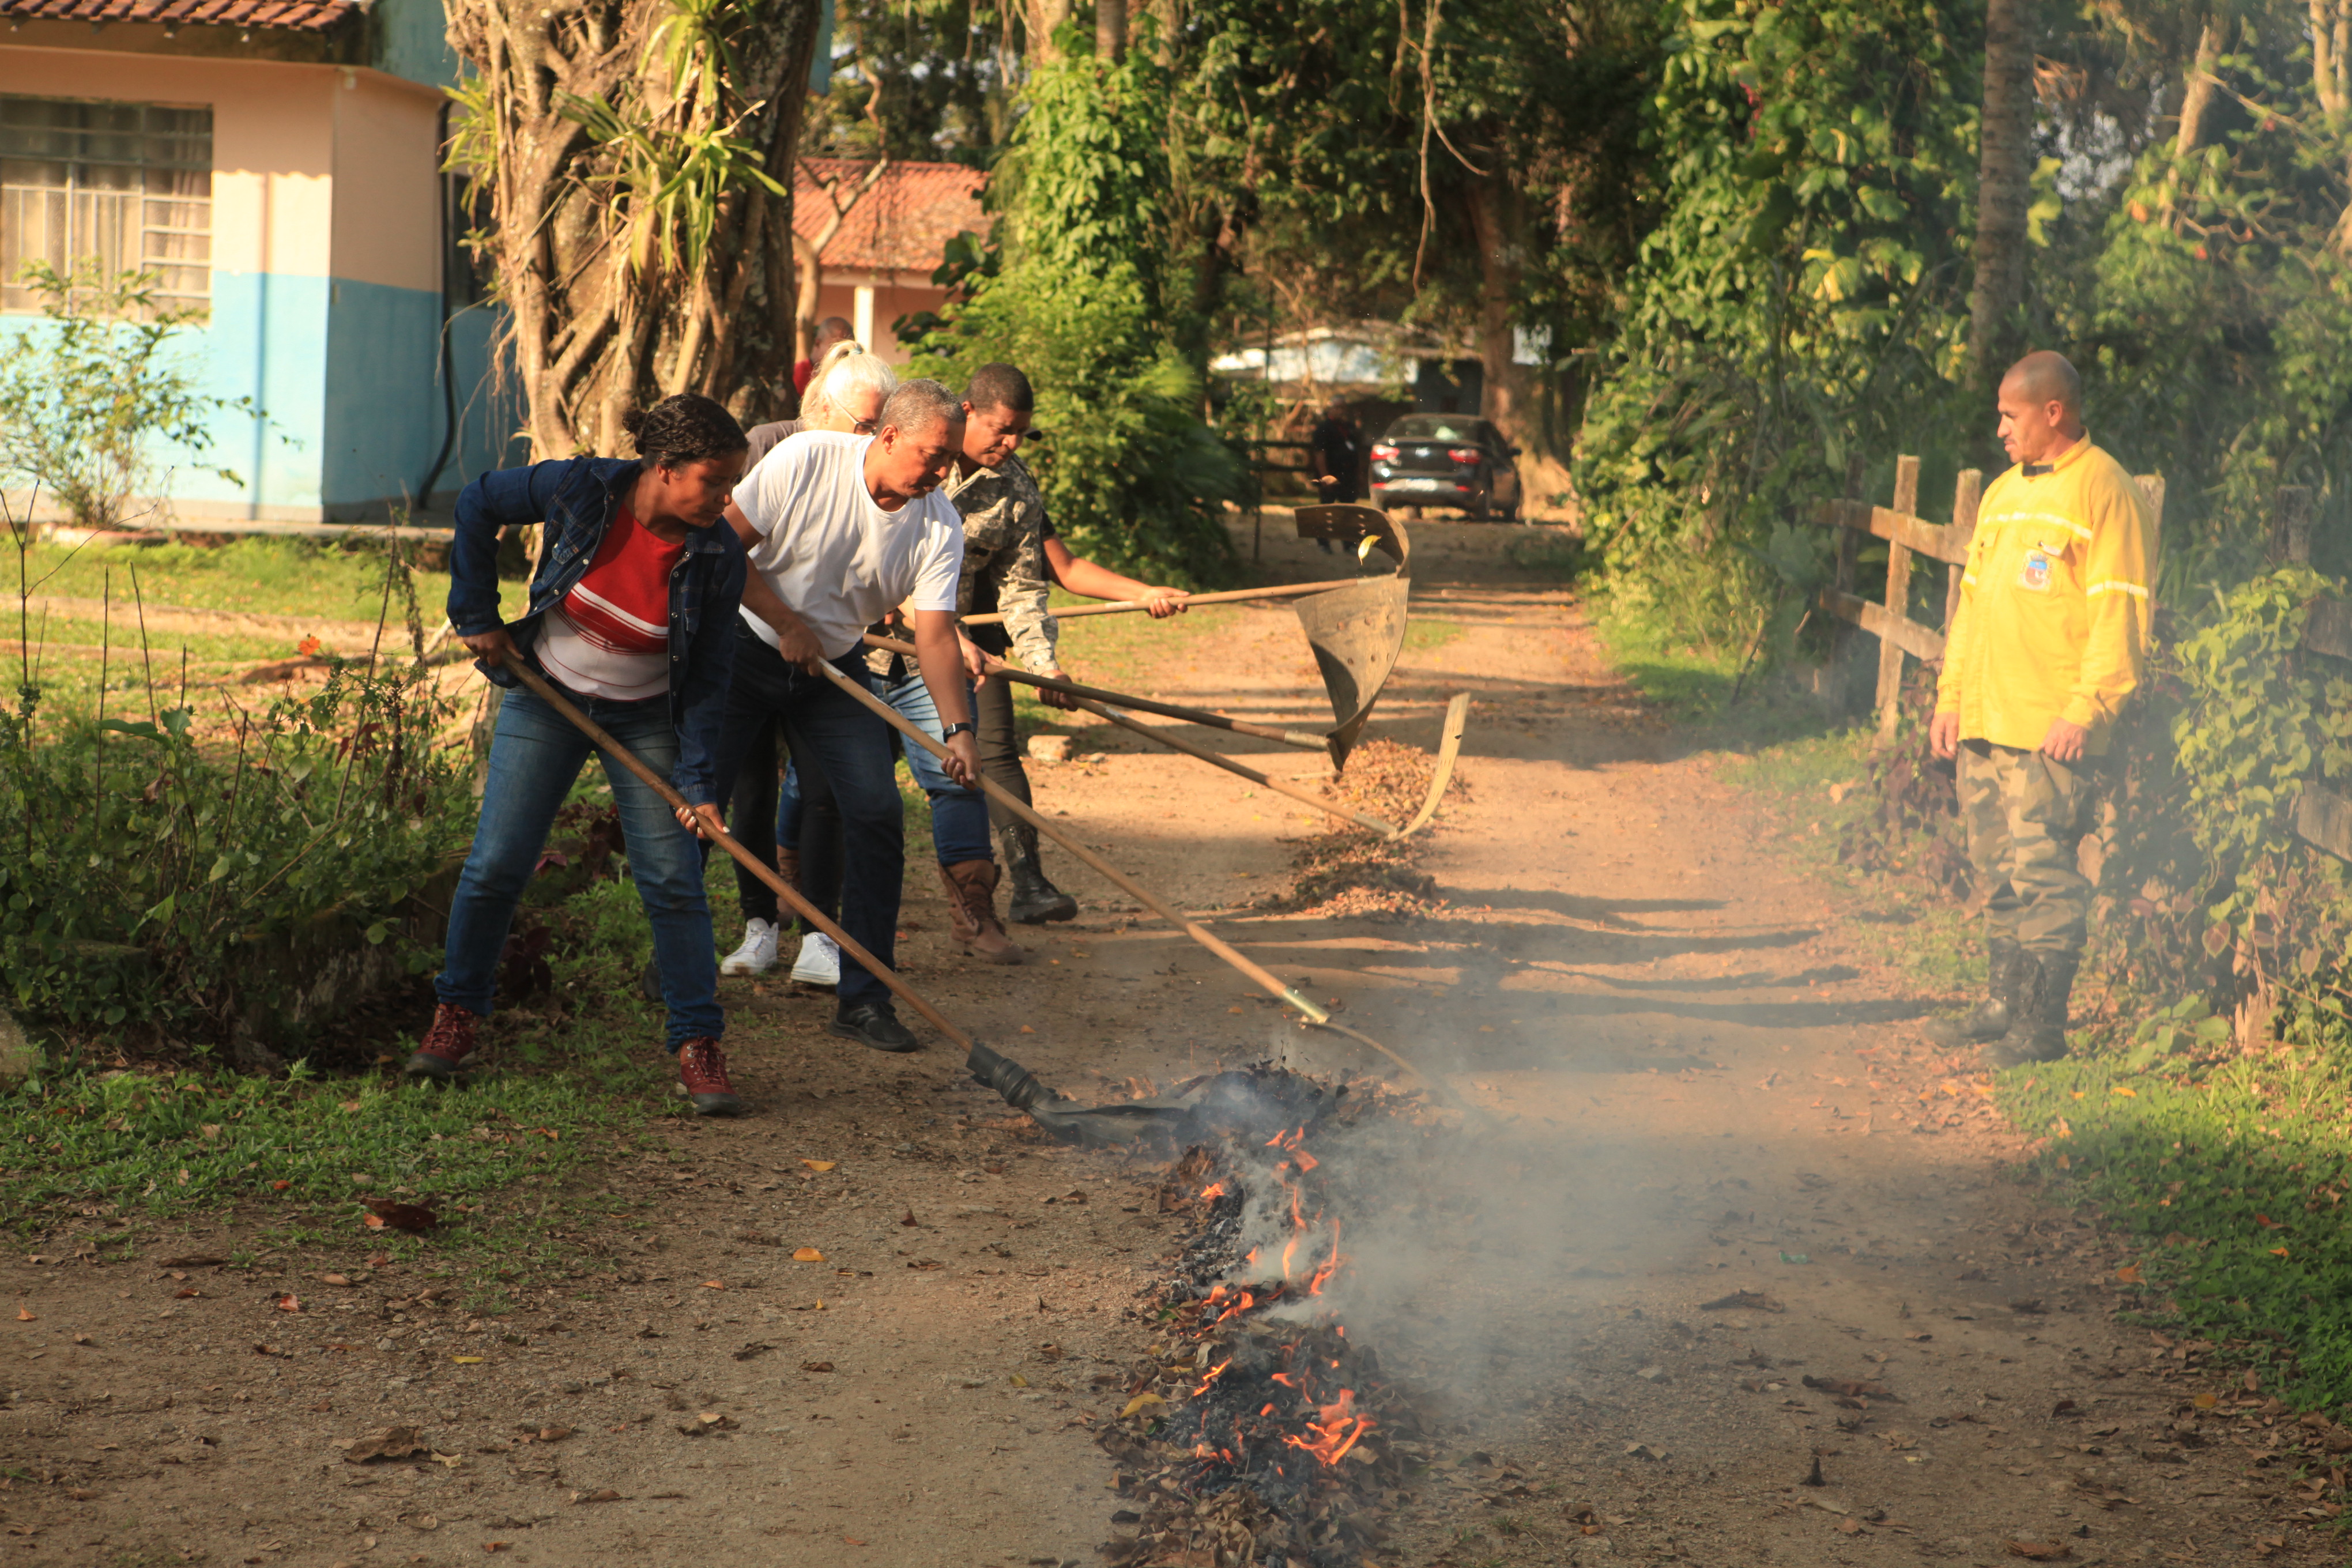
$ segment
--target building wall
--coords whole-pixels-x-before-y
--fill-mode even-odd
[[[213,395],[251,399],[267,419],[230,411],[212,418],[210,451],[158,450],[172,506],[186,515],[298,521],[364,513],[416,488],[443,437],[437,90],[412,80],[354,67],[0,45],[0,92],[208,106],[214,110],[213,306],[209,321],[185,340]],[[451,331],[464,436],[438,488],[510,458],[505,436],[519,421],[489,394],[489,321],[477,310]],[[0,315],[0,342],[38,328],[38,317]]]
[[[891,327],[898,319],[924,311],[938,311],[945,301],[945,290],[923,278],[828,272],[818,291],[817,320],[836,315],[854,323],[856,319],[856,290],[861,286],[872,288],[873,351],[894,364],[902,364],[909,358],[909,352],[898,339]]]

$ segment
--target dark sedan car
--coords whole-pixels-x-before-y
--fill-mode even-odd
[[[1462,509],[1470,518],[1516,517],[1522,499],[1513,459],[1517,452],[1491,422],[1471,416],[1420,414],[1402,416],[1392,423],[1370,449],[1370,502],[1380,508],[1441,506]]]

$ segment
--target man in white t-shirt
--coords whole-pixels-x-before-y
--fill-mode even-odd
[[[823,776],[840,807],[845,860],[840,925],[885,964],[893,964],[903,868],[902,809],[895,777],[896,737],[882,719],[835,686],[816,667],[827,661],[857,682],[869,685],[861,636],[892,608],[906,605],[924,679],[942,719],[949,774],[969,787],[977,777],[977,752],[955,619],[963,535],[957,510],[936,490],[961,447],[961,401],[933,380],[906,382],[886,401],[874,436],[808,431],[778,447],[737,486],[726,516],[744,545],[748,564],[729,701],[718,756],[718,797],[729,800],[745,752],[764,723],[778,721],[796,767]],[[844,952],[832,1031],[881,1050],[911,1051],[919,1046],[894,1012],[887,988]]]

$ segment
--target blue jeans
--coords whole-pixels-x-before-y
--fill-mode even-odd
[[[530,879],[556,814],[594,746],[578,729],[529,690],[515,689],[503,699],[489,758],[481,816],[452,904],[443,970],[434,982],[439,1000],[486,1016],[492,1011],[499,963],[520,897]],[[725,1019],[716,999],[717,966],[698,840],[679,826],[667,803],[608,756],[603,763],[620,815],[629,867],[647,915],[668,1016],[667,1042],[672,1052],[691,1038],[721,1037]],[[631,703],[580,697],[573,701],[656,773],[667,775],[676,765],[680,747],[666,697]]]
[[[898,739],[915,781],[928,795],[932,807],[934,848],[940,866],[950,866],[971,860],[992,859],[987,797],[981,791],[958,785],[950,779],[933,753],[902,734]],[[885,688],[881,695],[900,715],[936,739],[941,727],[935,702],[919,672],[909,671],[904,679]],[[975,711],[971,688],[966,684],[967,712]]]
[[[896,783],[893,733],[884,721],[824,677],[786,663],[774,648],[739,623],[733,674],[719,751],[718,791],[721,801],[732,801],[738,773],[768,721],[778,721],[803,792],[811,792],[820,777],[841,814],[845,859],[840,926],[880,962],[895,968],[895,934],[904,871],[903,811]],[[845,951],[837,995],[844,1007],[888,999],[887,989]],[[835,662],[835,668],[871,689],[858,649]]]

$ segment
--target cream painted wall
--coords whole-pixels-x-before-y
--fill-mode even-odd
[[[436,165],[437,113],[443,96],[428,89],[369,70],[344,71],[331,95],[333,115],[334,177],[346,197],[335,205],[332,238],[332,275],[342,279],[437,293],[440,287],[437,218],[439,180]]]
[[[213,107],[214,113],[213,266],[218,270],[328,277],[331,262],[333,92],[342,73],[334,67],[165,58],[0,45],[0,92]]]
[[[819,288],[816,320],[835,316],[856,323],[857,310],[857,290],[862,288],[871,289],[872,338],[867,347],[892,364],[902,364],[911,356],[892,331],[892,323],[902,316],[941,310],[947,292],[919,274],[869,274],[829,271]]]

